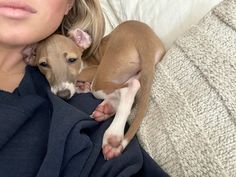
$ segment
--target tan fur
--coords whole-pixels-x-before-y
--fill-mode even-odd
[[[75,83],[78,80],[84,82],[92,82],[92,93],[99,91],[107,95],[111,94],[117,90],[130,86],[130,79],[135,78],[139,80],[141,86],[137,96],[137,102],[138,106],[135,118],[123,139],[128,143],[134,136],[138,129],[147,110],[152,83],[156,64],[161,60],[165,52],[164,46],[160,40],[150,27],[143,23],[135,21],[128,21],[121,24],[112,32],[102,40],[98,49],[97,52],[85,60],[81,58],[83,50],[75,45],[71,40],[61,36],[55,36],[42,43],[38,49],[37,60],[38,66],[40,67],[39,62],[46,58],[51,68],[42,68],[40,69],[46,76],[50,84],[55,84],[59,79],[68,80]],[[65,62],[67,59],[64,53],[76,56],[80,59],[71,65]]]
[[[160,61],[163,56],[165,52],[164,46],[160,40],[152,30],[152,29],[143,23],[135,21],[129,21],[123,23],[111,32],[107,37],[103,39],[98,51],[93,57],[88,59],[95,60],[101,61],[100,62],[95,75],[92,86],[92,91],[102,90],[106,93],[111,93],[116,89],[124,87],[124,83],[131,77],[140,73],[140,77],[139,79],[141,86],[140,92],[138,94],[137,101],[138,107],[136,115],[133,122],[128,131],[125,135],[125,139],[131,140],[137,131],[147,110],[150,92],[154,74],[155,67],[156,63]]]
[[[52,35],[52,36],[38,44],[36,51],[36,56],[32,63],[30,64],[37,65],[39,69],[46,77],[51,87],[51,89],[54,87],[59,88],[61,84],[67,82],[75,86],[75,82],[79,73],[79,69],[81,66],[81,57],[83,50],[83,49],[79,47],[70,39],[64,36],[57,34]],[[71,58],[77,58],[76,62],[72,63],[72,64],[67,61]],[[49,66],[45,67],[40,64],[45,63]],[[63,90],[63,88],[59,89],[58,90],[58,91]],[[69,98],[73,95],[71,95],[67,98]]]

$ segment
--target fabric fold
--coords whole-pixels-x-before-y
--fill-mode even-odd
[[[0,100],[0,150],[4,145],[6,143],[11,139],[21,126],[23,126],[26,121],[31,118],[33,114],[39,106],[43,103],[43,99],[38,98],[40,97],[31,96],[27,96],[23,98],[17,98],[13,99],[11,103],[7,102],[9,104],[3,103],[3,99]],[[14,116],[9,116],[12,115],[12,112],[14,112]],[[32,100],[32,102],[29,106],[29,101],[30,103]]]
[[[101,151],[103,134],[110,124],[113,118],[111,118],[104,122],[98,123],[89,116],[101,101],[93,97],[91,93],[85,94],[77,94],[67,102],[54,95],[50,90],[48,83],[44,77],[37,68],[28,66],[23,79],[18,88],[12,93],[0,91],[0,177],[22,176],[27,177],[79,177],[77,176],[86,177],[119,177],[129,176],[136,177],[140,172],[144,176],[153,177],[162,176],[160,177],[168,176],[144,151],[140,146],[136,138],[131,142],[122,155],[114,159],[107,161],[104,159]],[[154,172],[151,175],[147,172],[150,170]]]

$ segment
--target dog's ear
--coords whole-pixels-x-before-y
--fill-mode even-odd
[[[69,38],[71,38],[77,45],[78,46],[84,49],[85,49],[89,48],[92,42],[90,35],[82,30],[78,28],[75,29],[68,32],[69,36]]]
[[[22,51],[23,59],[26,64],[29,65],[35,66],[36,64],[36,52],[37,44],[31,44],[33,45],[29,45],[25,47]]]

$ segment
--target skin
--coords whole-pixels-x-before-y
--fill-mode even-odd
[[[0,21],[1,25],[0,32],[0,81],[5,81],[0,83],[0,89],[11,92],[18,86],[20,82],[24,75],[25,64],[21,52],[26,46],[37,42],[47,37],[53,33],[59,26],[64,16],[68,13],[70,9],[73,5],[74,0],[49,0],[45,1],[39,0],[17,0],[15,2],[24,3],[34,8],[37,12],[31,14],[25,18],[21,19],[14,18],[10,18],[0,13]],[[0,0],[0,4],[2,3],[11,2],[10,0]],[[1,13],[1,7],[0,10]]]

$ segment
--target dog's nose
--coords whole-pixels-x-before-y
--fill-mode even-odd
[[[61,90],[57,92],[57,96],[59,96],[61,98],[66,100],[70,98],[71,94],[69,89],[64,89],[66,90]]]

